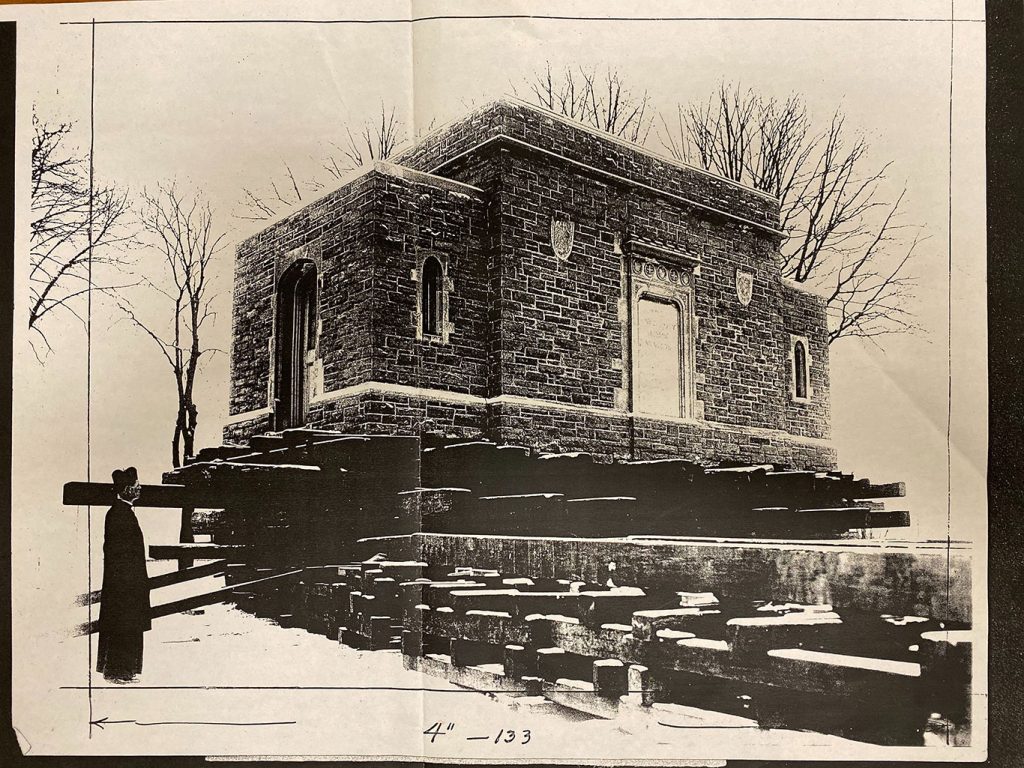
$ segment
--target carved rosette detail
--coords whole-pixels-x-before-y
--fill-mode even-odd
[[[647,260],[634,258],[631,263],[632,272],[645,278],[675,285],[690,286],[690,276],[687,270],[652,262]]]

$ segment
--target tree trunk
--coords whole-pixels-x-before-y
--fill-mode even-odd
[[[176,469],[181,467],[181,456],[180,452],[181,432],[180,422],[176,422],[173,440],[172,441],[172,466]]]
[[[198,417],[198,410],[194,403],[188,403],[186,406],[186,419],[185,426],[183,430],[183,451],[186,459],[194,456],[195,450],[195,436]]]
[[[192,516],[194,509],[190,507],[181,509],[179,539],[179,543],[194,543],[194,536],[192,526]],[[178,570],[184,570],[191,567],[194,563],[193,558],[178,558]]]

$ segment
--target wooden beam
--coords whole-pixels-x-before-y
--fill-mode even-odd
[[[764,474],[770,471],[774,471],[774,466],[769,464],[764,464],[760,465],[749,465],[730,467],[718,467],[705,470],[705,474],[709,475],[724,474],[740,474],[745,475],[761,473]]]
[[[299,446],[286,446],[263,451],[241,454],[225,459],[223,463],[256,464],[276,465],[285,464],[307,464],[301,459],[304,449]]]
[[[205,543],[185,544],[175,544],[149,545],[149,557],[156,560],[178,559],[184,557],[196,559],[219,558],[227,558],[227,562],[241,562],[232,556],[243,553],[249,548],[244,545],[212,544]]]
[[[535,577],[577,579],[600,584],[612,577],[619,586],[637,586],[649,591],[710,591],[730,599],[772,600],[805,604],[834,604],[837,610],[852,608],[898,615],[919,615],[947,621],[971,622],[971,547],[963,544],[947,546],[908,543],[897,547],[834,541],[828,542],[721,541],[695,538],[681,540],[537,538],[517,536],[460,535],[419,533],[408,536],[364,540],[365,546],[398,557],[420,560],[436,566],[470,566]],[[607,564],[617,564],[612,574]]]
[[[225,463],[260,464],[268,464],[272,465],[291,464],[326,467],[331,466],[344,466],[345,462],[331,461],[323,458],[333,458],[332,451],[348,448],[346,455],[350,456],[354,454],[353,449],[365,448],[372,442],[368,436],[356,436],[330,432],[316,432],[302,429],[285,431],[280,437],[270,436],[262,436],[254,445],[224,457]]]
[[[150,590],[181,583],[198,578],[222,574],[227,571],[228,559],[219,559],[211,562],[189,568],[184,570],[172,571],[150,577],[148,583]]]
[[[297,445],[328,441],[340,438],[349,437],[353,435],[333,430],[320,430],[303,427],[284,429],[280,434],[283,440],[290,445]]]
[[[180,483],[184,485],[221,486],[228,485],[240,491],[252,491],[297,482],[320,480],[322,475],[320,467],[304,465],[270,464],[250,464],[238,462],[211,462],[190,464],[163,474],[164,483]],[[344,470],[335,470],[338,475]]]
[[[593,628],[579,623],[549,616],[541,620],[547,624],[551,644],[577,656],[616,658],[626,661],[639,661],[644,656],[636,649],[646,647],[633,641],[629,634],[629,626],[608,625],[607,627]]]
[[[298,576],[302,573],[302,569],[293,570],[218,589],[213,591],[154,606],[150,610],[150,618],[155,619],[208,605],[226,601],[232,599],[236,592],[241,592],[254,586],[264,584],[269,582]],[[78,626],[76,632],[78,636],[94,633],[98,631],[98,619],[90,623],[85,623]]]
[[[269,434],[265,435],[257,435],[250,438],[249,445],[252,450],[258,452],[263,452],[286,446],[285,440],[279,435]]]
[[[290,498],[301,486],[304,498],[315,499],[318,493],[328,494],[337,493],[328,483],[320,483],[320,479],[342,479],[345,470],[339,468],[320,474],[319,467],[301,467],[297,473],[292,466],[268,465],[244,465],[218,462],[213,464],[194,463],[164,476],[172,481],[159,485],[142,485],[140,497],[135,503],[135,507],[174,509],[179,515],[182,508],[205,509],[221,509],[235,505],[247,505],[260,500]],[[116,498],[112,484],[76,482],[65,483],[63,490],[63,504],[68,505],[110,507]],[[184,480],[187,471],[206,466],[219,468],[208,473],[207,479],[197,474],[188,475],[188,485],[173,481],[176,477]],[[229,467],[245,467],[241,470],[233,470]]]
[[[250,447],[230,444],[220,446],[203,448],[194,456],[186,459],[185,464],[208,462],[218,460],[223,460],[250,452]]]
[[[529,625],[506,614],[489,611],[476,611],[466,614],[419,609],[417,617],[422,623],[422,634],[454,639],[458,638],[495,644],[501,646],[507,643],[530,644]]]
[[[716,624],[724,623],[725,619],[717,608],[704,609],[695,607],[635,611],[631,616],[631,632],[636,639],[642,641],[652,641],[658,638],[658,631],[669,630],[677,633],[684,632],[694,636],[694,631],[707,627],[709,617]]]
[[[221,461],[209,463],[194,463],[163,474],[164,483],[186,485],[193,493],[193,503],[186,505],[199,508],[260,507],[294,507],[296,500],[301,499],[302,507],[309,508],[327,504],[329,500],[336,499],[345,479],[345,470],[337,467],[325,471],[316,466],[283,463],[261,464]]]
[[[155,619],[231,599],[233,593],[237,590],[243,591],[257,585],[265,584],[272,581],[285,579],[298,576],[302,573],[302,569],[295,569],[286,572],[264,577],[240,584],[215,590],[210,592],[181,599],[168,603],[158,605],[151,607],[151,618]]]
[[[781,679],[798,679],[810,690],[824,693],[854,689],[864,686],[877,691],[889,689],[895,684],[903,683],[921,676],[921,665],[916,663],[807,650],[802,648],[769,649],[766,654],[771,660],[769,668]]]
[[[869,512],[866,528],[910,527],[911,522],[910,515],[910,511],[892,510],[873,510]]]
[[[906,486],[905,482],[893,482],[895,483],[875,484],[869,484],[858,497],[870,499],[879,498],[894,498],[906,496]]]
[[[212,562],[182,570],[172,571],[162,574],[150,576],[148,580],[148,587],[151,591],[158,588],[196,579],[223,573],[227,570],[228,561],[221,559]],[[79,595],[75,601],[76,605],[83,606],[100,602],[102,598],[101,590],[96,590],[90,593]]]
[[[205,505],[197,503],[197,494],[183,485],[173,484],[143,485],[139,499],[134,504],[138,507],[171,508],[179,510],[183,507]],[[112,484],[106,483],[76,482],[65,483],[63,490],[63,505],[100,506],[111,506],[116,499],[116,493]]]
[[[309,452],[310,446],[298,444],[282,444],[277,447],[265,450],[236,455],[224,460],[226,463],[239,464],[267,464],[271,465],[290,464],[314,466],[319,466],[319,462],[310,459]]]

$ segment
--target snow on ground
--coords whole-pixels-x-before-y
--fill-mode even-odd
[[[301,629],[287,629],[224,604],[157,619],[146,636],[144,672],[136,683],[115,686],[92,674],[91,717],[87,685],[88,647],[84,637],[69,637],[68,628],[87,619],[87,608],[60,609],[74,600],[70,593],[57,600],[25,602],[21,617],[37,622],[34,642],[18,648],[15,725],[30,754],[158,754],[366,756],[417,759],[475,758],[486,762],[621,760],[744,757],[807,757],[816,748],[822,758],[855,750],[866,756],[892,753],[822,734],[758,729],[752,721],[691,709],[659,710],[654,717],[611,721],[585,717],[546,701],[487,694],[456,687],[444,680],[404,669],[399,651],[359,651]],[[223,578],[212,577],[156,590],[152,600],[156,605],[223,586]],[[175,563],[150,563],[151,574],[175,568]],[[433,739],[422,733],[437,722],[444,732]],[[67,581],[61,585],[67,593],[77,585]],[[516,732],[512,743],[504,743],[509,731]],[[89,729],[90,718],[103,726]]]
[[[399,651],[359,651],[301,629],[289,629],[224,604],[158,619],[146,637],[144,672],[138,682],[114,686],[93,675],[93,718],[103,725],[69,751],[104,754],[156,754],[385,756],[397,758],[473,758],[495,760],[669,759],[731,755],[778,756],[819,748],[863,746],[822,734],[759,730],[751,721],[692,710],[666,717],[644,718],[646,725],[589,718],[551,703],[476,692],[404,668]],[[212,578],[159,590],[155,601],[160,603],[221,585],[223,580]],[[86,689],[61,689],[63,697],[88,697]],[[433,739],[422,732],[439,722],[443,733]],[[658,720],[671,720],[674,727],[658,725]],[[64,642],[84,645],[83,637]],[[513,743],[504,742],[514,730]]]

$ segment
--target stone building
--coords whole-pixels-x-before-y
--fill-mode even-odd
[[[708,463],[738,460],[831,470],[828,354],[825,301],[779,278],[778,201],[768,195],[698,169],[660,158],[639,147],[513,99],[487,105],[430,134],[388,163],[375,163],[343,186],[241,243],[236,251],[230,408],[225,440],[302,425],[354,433],[387,433],[487,439],[545,450],[637,459],[679,457]]]

